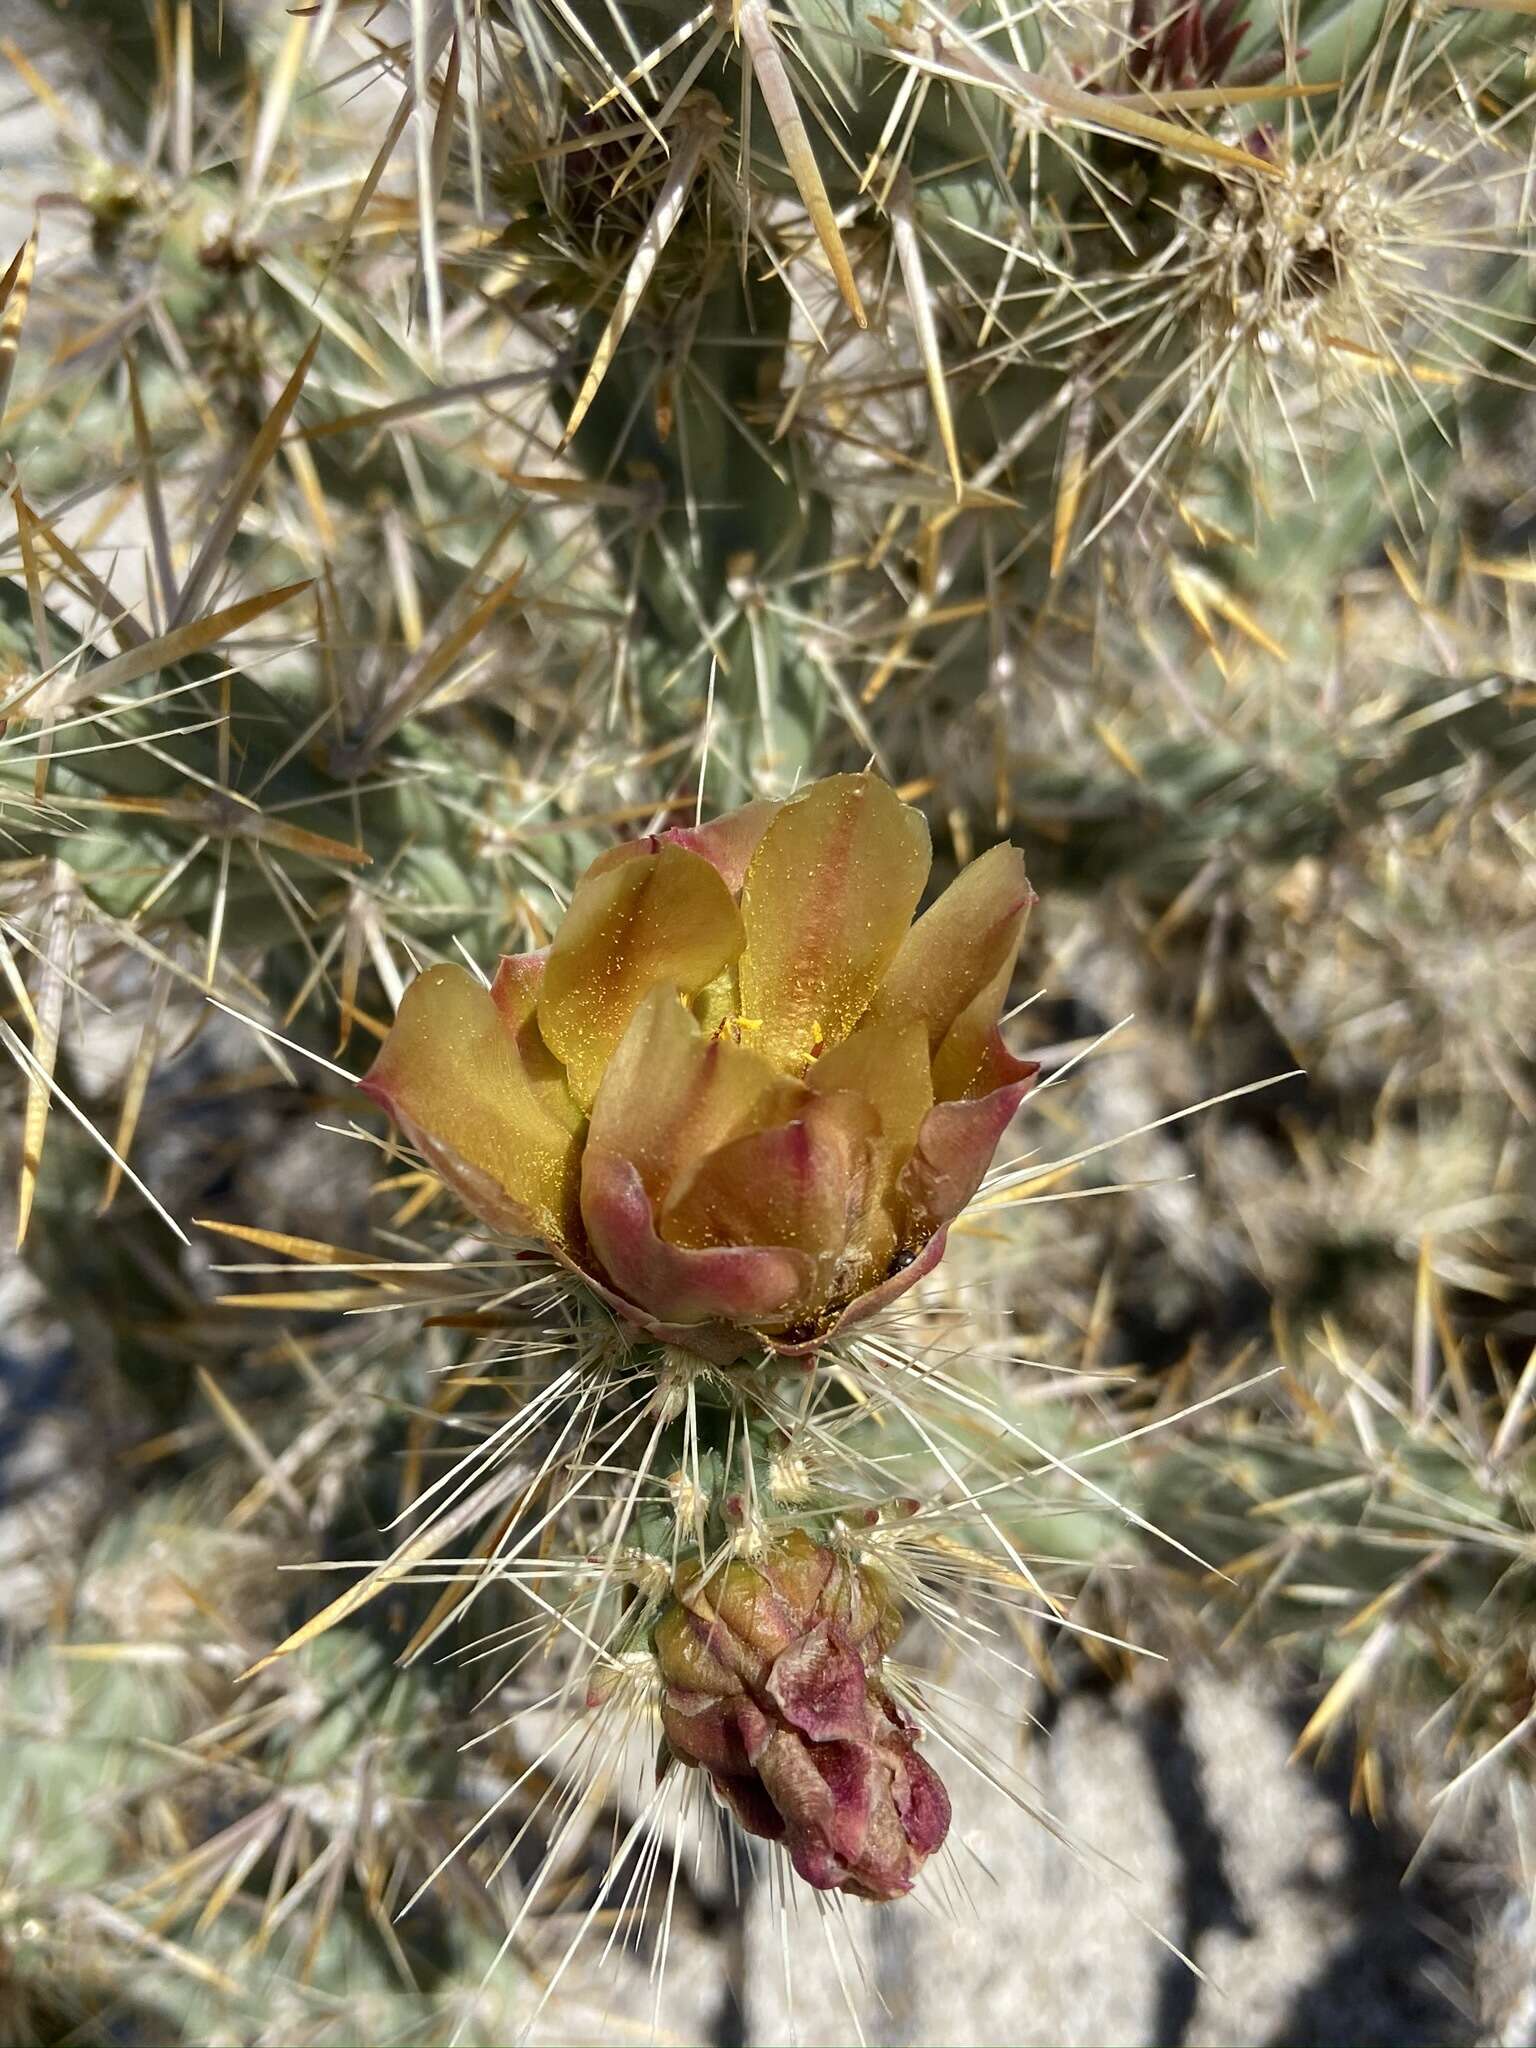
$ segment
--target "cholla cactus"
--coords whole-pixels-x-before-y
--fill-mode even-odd
[[[583,875],[546,950],[505,959],[492,985],[448,964],[412,983],[367,1084],[433,1170],[493,1232],[519,1245],[543,1314],[559,1300],[574,1364],[546,1379],[458,1495],[484,1515],[502,1504],[499,1536],[466,1583],[469,1598],[507,1578],[541,1531],[588,1531],[590,1559],[540,1556],[538,1579],[571,1584],[556,1605],[563,1659],[595,1708],[633,1714],[654,1702],[670,1756],[703,1767],[718,1797],[749,1833],[781,1841],[808,1882],[875,1900],[901,1896],[945,1837],[948,1797],[918,1749],[910,1683],[884,1664],[902,1629],[903,1594],[937,1613],[922,1577],[946,1541],[918,1498],[900,1496],[838,1410],[838,1387],[857,1381],[865,1404],[934,1444],[899,1384],[918,1370],[880,1331],[878,1316],[938,1264],[948,1228],[973,1196],[1037,1069],[1008,1052],[998,1027],[1032,895],[1016,850],[1000,845],[975,863],[913,924],[930,865],[927,825],[876,776],[830,777],[795,796],[614,848]],[[422,1567],[461,1516],[437,1510],[365,1592]],[[496,1470],[535,1429],[552,1437],[532,1489]],[[973,1537],[1029,1569],[991,1510],[978,1507]],[[965,1491],[940,1518],[968,1515]]]
[[[486,2027],[470,1978],[532,1984],[522,1945],[562,1913],[639,1923],[672,1820],[709,1813],[711,1781],[815,1883],[894,1895],[943,1835],[927,1757],[991,1764],[923,1662],[995,1626],[1042,1672],[1104,1525],[1056,1508],[1141,1497],[1101,1361],[1141,1361],[1125,1267],[1206,1282],[1239,1257],[1218,1198],[1199,1232],[1158,1227],[1155,1257],[1026,1211],[1050,1163],[992,1157],[1031,1077],[999,1035],[1028,894],[1010,823],[1049,899],[1031,948],[1090,1005],[1128,960],[1151,1043],[1173,1012],[1194,1021],[1135,1112],[1106,1123],[1042,1098],[1072,1176],[1122,1128],[1255,1083],[1300,1052],[1389,1096],[1407,1072],[1523,1106],[1519,951],[1504,934],[1461,974],[1435,902],[1404,904],[1402,834],[1434,874],[1465,825],[1485,835],[1456,910],[1515,902],[1526,649],[1509,536],[1451,576],[1437,521],[1458,437],[1507,433],[1531,362],[1530,95],[1520,23],[1483,8],[1160,5],[560,7],[462,0],[272,12],[78,0],[18,30],[19,78],[59,127],[0,282],[0,386],[11,524],[0,585],[0,949],[15,1232],[91,1385],[80,1451],[108,1513],[128,1485],[180,1522],[252,1527],[285,1563],[360,1567],[328,1607],[288,1574],[281,1620],[249,1601],[154,1602],[108,1662],[195,1674],[216,1732],[167,1723],[182,1792],[117,1782],[75,1877],[4,1890],[0,1951],[20,1958],[35,2030],[93,2018],[135,1954],[157,1957],[144,2029],[314,2038],[450,1957],[451,1994],[369,2028]],[[300,1074],[346,1090],[380,1047],[369,1086],[414,1147],[369,1197],[317,1149]],[[33,1701],[104,1646],[31,1628],[7,1720],[30,1786],[46,1779]],[[1102,1458],[1079,1476],[1072,1405],[1020,1387],[1021,1353],[1074,1360]],[[1345,633],[1385,560],[1414,615],[1386,660]],[[102,1945],[55,1999],[16,1932],[37,1920]],[[914,926],[928,841],[896,785],[948,830],[961,877]],[[466,1910],[419,1953],[395,1925],[434,1873]],[[598,1799],[625,1775],[627,1842],[576,1882]],[[193,1217],[255,1254],[224,1300]],[[44,1535],[41,1567],[67,1595],[83,1569]],[[736,1606],[758,1584],[780,1605],[755,1634]],[[159,1482],[210,1467],[192,1508]],[[246,1987],[276,1942],[271,2006]],[[701,1623],[705,1686],[678,1682]],[[650,1775],[658,1728],[684,1763]],[[1204,1163],[1223,1193],[1241,1144]]]

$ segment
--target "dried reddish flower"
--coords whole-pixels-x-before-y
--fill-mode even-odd
[[[945,1840],[951,1811],[943,1783],[916,1750],[917,1729],[880,1682],[882,1657],[900,1629],[900,1617],[875,1572],[852,1565],[798,1529],[774,1544],[759,1563],[734,1560],[712,1574],[691,1563],[678,1571],[672,1602],[655,1629],[654,1645],[663,1682],[662,1723],[669,1756],[707,1771],[718,1795],[748,1833],[783,1842],[799,1875],[810,1885],[880,1901],[908,1893],[923,1863]]]
[[[1151,91],[1191,90],[1225,83],[1234,86],[1264,84],[1280,74],[1286,63],[1284,50],[1267,51],[1234,70],[1232,60],[1251,22],[1237,16],[1239,0],[1134,0],[1131,17],[1132,46],[1127,56],[1127,69],[1138,84]]]

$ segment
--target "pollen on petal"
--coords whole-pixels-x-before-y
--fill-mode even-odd
[[[538,999],[539,1024],[545,1041],[565,1065],[574,1096],[589,1110],[607,1065],[640,1003],[657,985],[670,985],[689,997],[704,989],[742,950],[742,923],[726,884],[709,861],[678,846],[662,844],[657,850],[582,878],[551,946]]]
[[[563,1091],[563,1078],[534,1034],[522,1035],[490,992],[464,968],[449,963],[429,969],[407,988],[396,1019],[364,1086],[391,1114],[446,1181],[456,1187],[469,1206],[506,1228],[566,1241],[574,1221],[580,1120]]]
[[[826,779],[783,807],[765,831],[747,870],[740,904],[746,940],[739,968],[743,1008],[764,1022],[758,1045],[767,1058],[798,1074],[816,1053],[843,1040],[863,1015],[900,947],[928,874],[930,851],[926,822],[876,776],[846,775]]]

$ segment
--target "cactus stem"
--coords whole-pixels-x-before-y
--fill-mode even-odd
[[[559,448],[568,447],[584,420],[645,291],[660,256],[676,228],[707,148],[724,128],[724,116],[714,100],[703,97],[687,111],[654,210],[642,232],[616,302],[561,435]]]

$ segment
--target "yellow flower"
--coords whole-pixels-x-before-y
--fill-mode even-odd
[[[457,965],[431,968],[410,987],[365,1087],[467,1205],[494,1228],[543,1241],[635,1325],[717,1359],[740,1355],[761,1340],[784,1352],[811,1350],[845,1320],[884,1303],[937,1261],[947,1225],[973,1194],[1036,1069],[1009,1054],[997,1029],[1031,895],[1018,851],[1000,845],[972,864],[914,925],[931,858],[924,820],[873,775],[825,779],[783,803],[758,801],[701,828],[679,829],[612,849],[586,870],[549,948],[503,961],[490,991]]]

